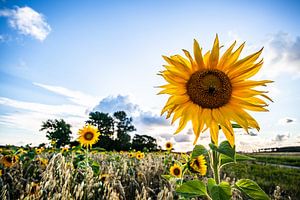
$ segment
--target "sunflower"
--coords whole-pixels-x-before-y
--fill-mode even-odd
[[[187,50],[183,51],[187,59],[179,55],[169,56],[171,57],[162,56],[168,64],[164,66],[165,70],[158,73],[169,83],[165,85],[160,86],[163,90],[157,94],[169,94],[170,96],[166,104],[162,110],[161,114],[167,113],[168,119],[173,113],[172,124],[180,118],[179,125],[175,133],[179,133],[186,125],[188,121],[192,121],[193,131],[195,135],[194,145],[201,133],[209,128],[211,137],[213,143],[218,144],[218,137],[220,127],[231,145],[234,146],[234,134],[232,124],[234,122],[238,124],[248,132],[249,127],[259,130],[259,126],[255,119],[248,114],[245,110],[256,111],[268,111],[265,107],[269,104],[265,103],[265,99],[272,101],[266,94],[266,91],[255,90],[254,88],[258,86],[265,86],[273,81],[265,80],[256,81],[247,79],[253,76],[259,71],[263,64],[263,59],[257,62],[256,61],[260,56],[262,49],[242,59],[238,59],[245,43],[233,51],[236,41],[231,45],[219,59],[219,42],[217,34],[212,49],[202,56],[202,48],[200,48],[198,42],[194,39],[194,59]]]
[[[130,158],[134,157],[134,153],[133,152],[129,152],[131,153],[128,153],[128,157]]]
[[[64,147],[61,149],[61,153],[68,152],[69,150],[69,148],[68,147]]]
[[[35,152],[38,154],[40,154],[42,152],[42,148],[38,148],[34,150],[36,151]]]
[[[81,146],[92,147],[92,145],[96,143],[98,140],[99,135],[100,137],[99,129],[98,131],[97,127],[91,125],[87,125],[80,129],[78,133],[79,134],[79,138],[78,139]]]
[[[107,181],[110,176],[109,174],[102,174],[100,177],[100,181],[103,182]]]
[[[34,195],[38,193],[36,192],[38,192],[40,188],[39,183],[38,183],[32,182],[34,183],[31,183],[30,195]]]
[[[180,178],[182,174],[182,170],[180,166],[176,164],[174,164],[170,169],[170,174],[178,178]]]
[[[173,147],[173,144],[170,142],[168,142],[165,144],[166,150],[171,151]]]
[[[144,153],[140,152],[137,152],[136,154],[136,158],[140,160],[144,158],[145,157]]]
[[[19,157],[15,155],[6,155],[1,158],[1,162],[4,166],[9,168],[14,166],[19,159]]]
[[[199,173],[202,175],[205,175],[207,171],[206,161],[203,155],[198,156],[197,158],[193,159],[189,162],[189,166],[192,172]]]

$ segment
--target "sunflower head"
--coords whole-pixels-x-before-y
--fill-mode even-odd
[[[171,151],[173,148],[173,144],[169,141],[170,142],[166,142],[165,146],[167,151]]]
[[[61,153],[68,152],[69,150],[69,148],[68,147],[64,147],[61,149]]]
[[[173,164],[175,165],[171,166],[170,170],[170,174],[173,176],[178,177],[176,178],[180,178],[182,174],[182,170],[180,166],[177,164]]]
[[[36,148],[35,151],[38,155],[39,154],[44,150],[41,148]]]
[[[107,181],[110,176],[109,174],[102,174],[100,177],[100,181],[103,182]]]
[[[1,158],[1,162],[4,166],[8,168],[12,167],[16,164],[19,159],[19,157],[15,155],[6,155]]]
[[[97,142],[100,135],[98,128],[94,126],[90,125],[87,125],[80,129],[78,133],[79,137],[78,140],[81,145],[82,146],[86,146],[88,149],[89,145],[90,147]]]
[[[33,182],[31,185],[30,193],[31,195],[35,195],[39,190],[40,188],[39,183],[37,183]]]
[[[183,50],[186,57],[176,55],[168,57],[163,56],[167,63],[164,70],[159,73],[167,82],[167,85],[160,86],[163,90],[158,94],[168,94],[170,96],[165,106],[162,110],[161,114],[167,113],[167,119],[173,114],[172,124],[178,119],[180,119],[178,128],[175,133],[179,133],[186,125],[191,120],[195,136],[194,145],[202,132],[209,128],[212,142],[218,145],[218,135],[220,126],[231,146],[234,146],[234,135],[232,123],[237,123],[248,132],[249,127],[255,128],[259,131],[259,126],[255,119],[250,116],[245,110],[256,111],[268,111],[266,108],[267,104],[265,100],[273,101],[264,93],[268,92],[253,89],[258,86],[265,86],[273,81],[265,80],[256,81],[248,79],[259,71],[263,64],[263,59],[257,61],[262,51],[262,49],[242,59],[238,59],[245,44],[244,43],[235,50],[234,49],[236,41],[220,56],[220,48],[218,36],[216,36],[212,49],[202,56],[202,48],[200,48],[198,42],[194,39],[194,53],[193,57],[188,51]]]
[[[129,152],[128,155],[129,158],[133,158],[135,156],[133,152]]]
[[[188,165],[190,170],[191,171],[195,173],[200,173],[201,175],[205,175],[207,171],[207,167],[205,157],[202,155],[201,155],[196,158],[195,158],[190,161],[189,161]]]
[[[144,158],[145,157],[144,153],[140,152],[137,152],[136,154],[136,158],[140,160]]]
[[[176,177],[179,178],[180,178],[182,174],[182,170],[180,166],[176,164],[174,164],[170,169],[170,173],[171,175]]]

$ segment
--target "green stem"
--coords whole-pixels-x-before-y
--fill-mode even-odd
[[[213,173],[216,184],[219,184],[220,183],[220,179],[219,172],[220,174],[219,165],[219,153],[213,150],[213,152],[211,153],[213,153],[212,157],[213,161],[212,160]]]
[[[87,166],[89,166],[88,159],[88,146],[86,149],[86,153],[85,151],[86,155],[85,159],[86,165]]]

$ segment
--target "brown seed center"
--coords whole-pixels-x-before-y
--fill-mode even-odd
[[[86,140],[92,140],[94,135],[92,132],[88,132],[84,134],[85,141]]]
[[[176,174],[176,176],[180,175],[180,169],[176,168],[175,168],[173,172],[175,176]]]
[[[232,89],[231,85],[230,80],[226,74],[219,70],[214,69],[210,70],[206,70],[198,71],[192,74],[186,86],[187,88],[187,93],[192,101],[197,104],[203,108],[218,108],[228,103],[231,97]]]

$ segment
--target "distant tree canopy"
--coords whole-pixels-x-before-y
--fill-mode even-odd
[[[48,119],[47,121],[42,123],[42,128],[39,130],[42,131],[46,130],[46,136],[48,139],[56,142],[56,147],[58,148],[65,145],[69,144],[71,139],[71,125],[67,123],[62,119],[58,120],[59,119],[52,120]]]
[[[148,150],[153,151],[157,150],[157,146],[156,141],[153,137],[145,135],[135,135],[131,143],[131,139],[130,132],[137,131],[133,124],[133,119],[127,116],[126,112],[120,111],[115,112],[112,116],[108,113],[104,113],[96,111],[89,113],[89,118],[86,122],[86,124],[90,124],[97,127],[100,132],[99,141],[92,147],[99,147],[103,148],[107,150],[118,150],[116,151],[134,149],[140,151]],[[63,119],[57,120],[58,119],[52,120],[50,119],[43,123],[40,131],[46,130],[46,137],[50,140],[55,140],[57,148],[69,144],[72,146],[79,143],[75,141],[70,142],[71,129],[71,125],[66,123]]]
[[[154,151],[157,150],[157,146],[156,139],[150,136],[146,135],[135,135],[132,141],[132,149],[139,150],[137,151],[142,151],[146,149],[150,151]]]

